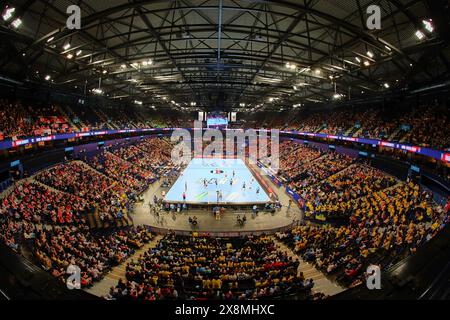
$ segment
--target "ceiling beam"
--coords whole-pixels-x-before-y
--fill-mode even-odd
[[[172,56],[169,49],[167,47],[165,41],[163,41],[159,34],[156,32],[152,24],[144,13],[142,9],[140,7],[136,7],[135,9],[144,23],[147,27],[148,28],[148,32],[155,38],[157,42],[164,51],[176,70],[179,72],[182,77],[183,81],[187,82],[187,78],[185,76],[183,72],[178,66],[177,62],[175,60]],[[198,97],[195,91],[191,88],[194,97]]]

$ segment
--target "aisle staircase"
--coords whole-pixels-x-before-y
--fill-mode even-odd
[[[101,229],[110,227],[110,223],[102,221],[99,215],[99,209],[97,206],[92,214],[91,212],[92,217],[88,216],[88,221],[92,224],[91,228],[97,228]],[[133,222],[131,218],[128,213],[124,213],[120,220],[115,219],[116,227],[124,227],[133,225]],[[82,165],[87,169],[95,172],[98,174],[103,176],[112,181],[114,181],[112,178],[99,171],[93,167],[86,163],[80,160],[75,160],[76,163]],[[109,188],[118,182],[116,180]]]
[[[345,172],[357,165],[356,163],[351,163],[349,166],[345,167],[342,169],[329,176],[328,176],[323,179],[317,181],[319,182],[308,185],[307,187],[313,187],[319,185],[324,182],[327,181],[329,181],[331,178],[338,177],[341,175],[347,173]]]
[[[362,133],[364,129],[362,126],[351,136],[356,137],[360,136],[361,132]]]
[[[32,177],[33,178],[29,178],[28,181],[34,183],[43,187],[51,191],[59,193],[66,193],[66,192],[56,189],[37,180],[36,180]],[[94,228],[99,228],[98,224],[96,222],[94,214],[90,212],[91,213],[87,213],[86,216],[88,222],[89,228],[93,229]]]
[[[405,143],[409,141],[412,134],[411,131],[407,133],[401,137],[400,136],[399,142],[401,143]]]
[[[79,130],[84,127],[86,127],[86,125],[83,121],[83,119],[76,114],[71,108],[70,106],[66,105],[63,108],[61,105],[60,109],[63,113],[67,115],[69,119],[72,119],[76,117],[79,119],[79,123],[76,126],[78,129]]]
[[[105,224],[101,219],[99,214],[99,210],[98,206],[95,206],[94,211],[95,212],[91,213],[93,217],[94,223],[95,228],[100,228],[98,229],[105,228],[109,227],[109,224],[106,222]]]
[[[355,128],[355,126],[353,126],[349,128],[344,134],[344,136],[352,136],[351,134]]]
[[[395,129],[393,133],[388,137],[388,141],[395,141],[395,140],[399,134],[401,130],[401,129],[400,125],[397,129]]]
[[[109,120],[105,113],[99,108],[91,108],[95,115],[102,121],[111,129],[116,129],[118,128],[114,128],[108,121]]]
[[[98,228],[96,224],[96,219],[95,221],[94,213],[90,212],[87,214],[87,218],[88,222],[90,228],[93,229]]]
[[[112,269],[102,280],[94,284],[91,288],[86,289],[84,290],[99,297],[103,297],[109,293],[111,287],[115,287],[120,279],[125,279],[126,271],[126,265],[133,261],[137,261],[142,254],[151,249],[156,247],[160,240],[164,237],[161,235],[156,235],[152,240],[152,241],[136,251],[134,255],[133,255],[128,259]]]
[[[330,280],[320,271],[316,269],[314,265],[304,261],[289,248],[283,243],[273,237],[274,243],[278,250],[285,253],[290,257],[300,262],[298,270],[298,274],[299,276],[302,272],[306,280],[307,279],[313,279],[315,285],[311,291],[314,293],[322,293],[328,296],[332,296],[338,294],[346,289]]]
[[[57,108],[60,113],[64,118],[70,125],[73,129],[74,130],[78,130],[82,129],[74,123],[73,120],[72,116],[68,115],[68,114],[64,108],[63,108],[59,105],[57,105]]]
[[[104,229],[111,227],[110,222],[108,221],[102,221],[99,214],[99,210],[98,206],[96,206],[93,213],[89,213],[88,216],[88,221],[91,228]],[[115,219],[114,222],[115,222],[114,227],[123,227],[132,226],[133,222],[131,218],[128,213],[124,213],[121,219]]]

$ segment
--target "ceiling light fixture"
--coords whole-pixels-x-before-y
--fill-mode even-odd
[[[297,65],[289,62],[286,63],[286,68],[291,70],[295,70],[297,69]]]
[[[417,30],[415,34],[416,36],[419,40],[423,40],[425,37],[425,35],[422,31],[418,30]]]
[[[7,6],[2,16],[4,21],[8,21],[13,15],[16,9],[13,7],[10,8],[8,7]]]
[[[12,26],[17,29],[18,28],[22,25],[22,20],[19,18],[15,19],[12,23]]]
[[[434,31],[434,27],[432,23],[432,20],[430,19],[428,20],[423,20],[422,22],[426,30],[431,33]]]
[[[103,90],[99,88],[94,88],[96,89],[92,89],[92,91],[94,94],[98,94],[99,95],[103,94]]]

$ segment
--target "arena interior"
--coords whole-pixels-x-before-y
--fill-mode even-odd
[[[311,0],[261,1],[227,0],[79,1],[9,0],[0,3],[0,300],[224,301],[229,302],[263,301],[412,300],[448,300],[450,285],[449,211],[450,207],[450,8],[446,0]]]

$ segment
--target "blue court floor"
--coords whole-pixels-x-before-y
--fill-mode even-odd
[[[266,203],[270,201],[268,196],[241,159],[205,159],[195,158],[189,164],[165,196],[165,200],[170,203],[176,203],[183,202],[183,193],[185,193],[187,204],[249,204]]]

